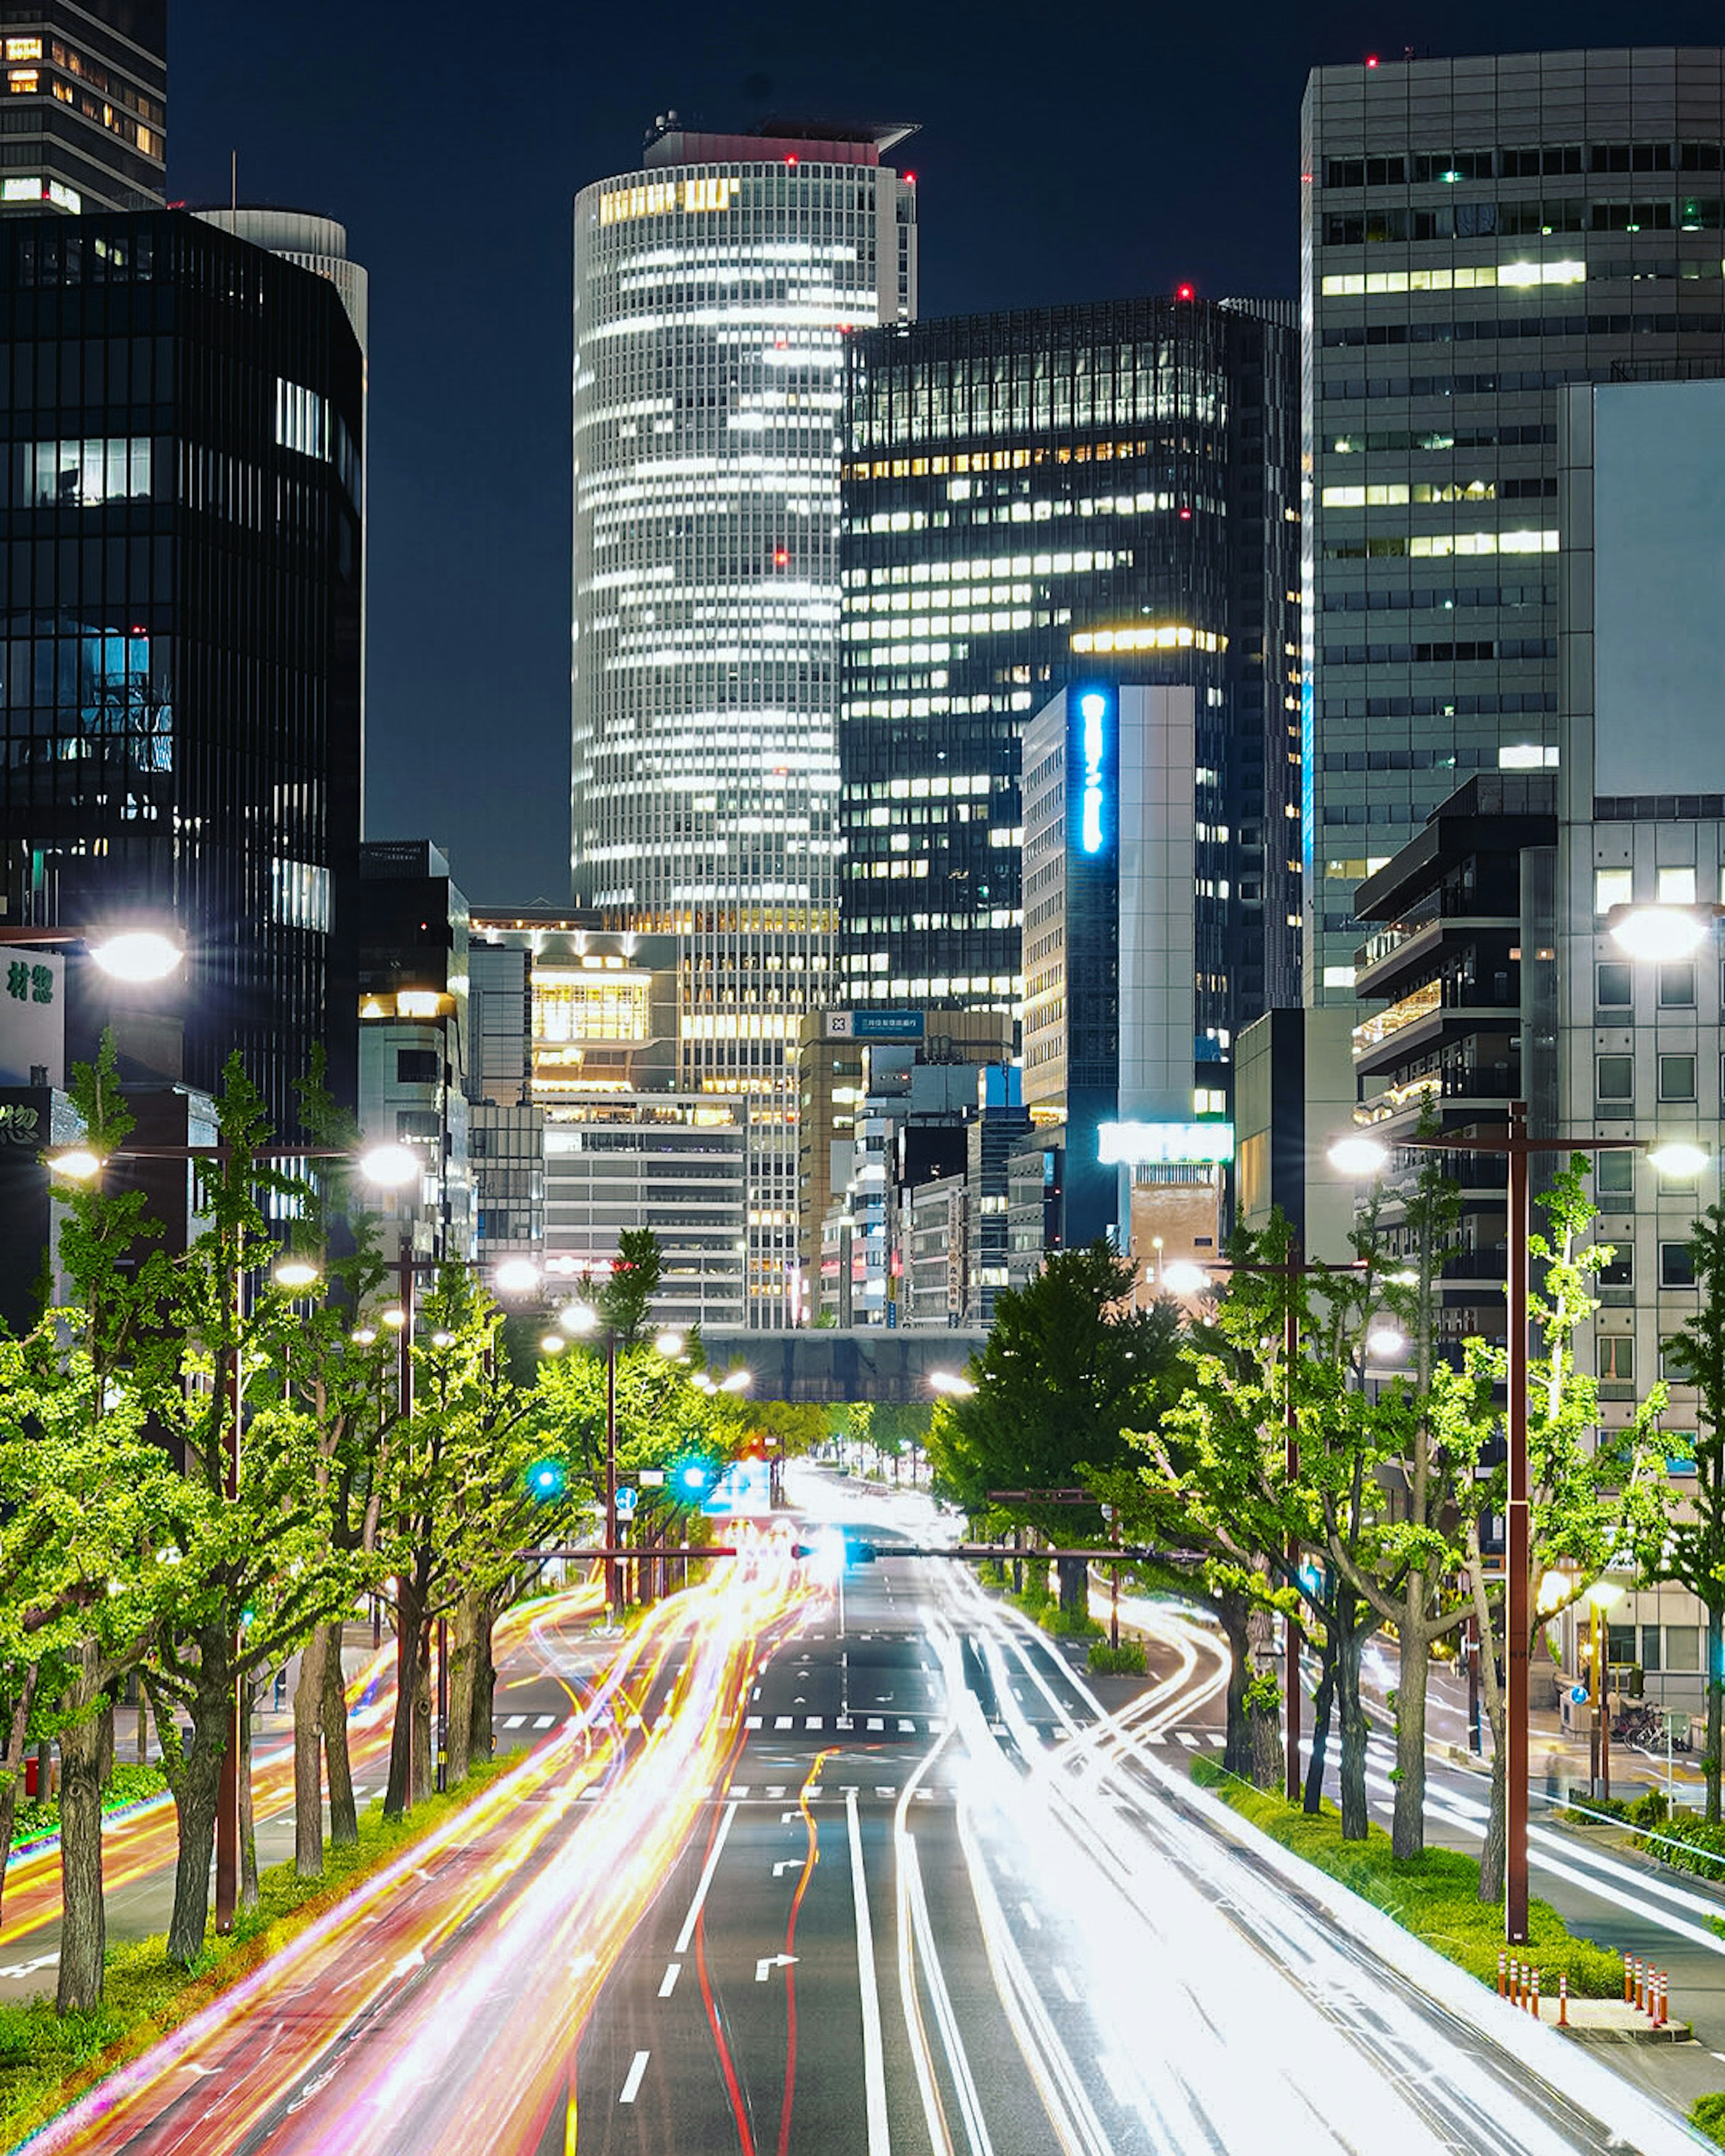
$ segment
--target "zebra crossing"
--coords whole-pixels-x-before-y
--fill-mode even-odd
[[[506,1731],[530,1727],[535,1731],[542,1732],[552,1728],[562,1717],[549,1712],[531,1716],[520,1712],[501,1717],[495,1717],[497,1727]]]
[[[744,1717],[745,1732],[801,1733],[824,1733],[829,1729],[835,1734],[890,1734],[904,1737],[938,1736],[945,1732],[946,1721],[939,1717],[853,1714],[834,1716],[780,1714],[769,1717],[757,1713]]]

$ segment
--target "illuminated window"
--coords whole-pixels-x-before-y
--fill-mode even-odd
[[[43,58],[43,43],[39,37],[7,38],[4,43],[4,58],[8,62],[39,60]]]
[[[36,94],[39,89],[39,74],[35,69],[18,69],[8,71],[8,80],[9,91],[13,94]]]
[[[76,508],[98,506],[108,501],[148,500],[151,490],[151,444],[149,438],[92,438],[24,444],[24,475],[28,506]]]

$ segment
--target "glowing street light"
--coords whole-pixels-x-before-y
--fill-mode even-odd
[[[561,1334],[555,1332],[547,1332],[541,1337],[539,1343],[542,1352],[547,1355],[554,1356],[562,1353],[567,1344],[567,1341]]]
[[[360,1172],[366,1180],[381,1188],[402,1188],[420,1176],[423,1168],[422,1157],[410,1147],[389,1142],[371,1148],[360,1158]]]
[[[1163,1266],[1161,1272],[1161,1285],[1167,1292],[1176,1296],[1189,1296],[1201,1294],[1212,1285],[1209,1275],[1200,1265],[1191,1260],[1175,1260]]]
[[[1368,1333],[1366,1342],[1368,1353],[1382,1360],[1388,1360],[1400,1355],[1407,1348],[1406,1338],[1399,1328],[1388,1324],[1377,1327]]]
[[[683,1335],[675,1329],[668,1328],[656,1335],[655,1345],[659,1353],[669,1359],[674,1359],[683,1353],[685,1342]]]
[[[1652,962],[1676,963],[1692,957],[1707,936],[1711,924],[1708,916],[1692,907],[1668,904],[1614,908],[1608,917],[1609,933],[1617,946],[1632,958]]]
[[[1656,1145],[1648,1153],[1649,1162],[1661,1176],[1674,1181],[1693,1178],[1706,1167],[1709,1157],[1705,1149],[1697,1144],[1686,1141],[1668,1141]]]
[[[279,1286],[291,1290],[303,1289],[316,1284],[321,1277],[319,1265],[305,1256],[290,1255],[281,1260],[274,1267],[273,1277]]]
[[[539,1285],[540,1275],[538,1267],[529,1259],[519,1256],[505,1259],[497,1265],[494,1275],[495,1284],[500,1291],[507,1294],[531,1292]]]
[[[976,1385],[959,1373],[942,1369],[937,1369],[927,1373],[927,1382],[933,1390],[947,1397],[963,1398],[973,1395],[977,1390]]]
[[[1364,1134],[1340,1137],[1329,1147],[1327,1157],[1332,1165],[1344,1173],[1362,1179],[1380,1173],[1389,1162],[1389,1150],[1381,1142]]]
[[[162,980],[182,963],[186,956],[183,947],[163,932],[135,929],[89,941],[87,947],[90,958],[98,968],[111,978],[140,985]]]
[[[74,1181],[93,1181],[100,1173],[105,1164],[103,1158],[88,1148],[78,1147],[48,1157],[47,1164],[52,1172]]]

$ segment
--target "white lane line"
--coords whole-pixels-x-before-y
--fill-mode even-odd
[[[841,1715],[836,1718],[835,1727],[838,1732],[844,1733],[851,1732],[854,1727],[853,1718],[848,1715]]]
[[[1225,1732],[1210,1732],[1209,1740],[1216,1748],[1224,1747],[1226,1741]]]
[[[1065,2000],[1070,2004],[1078,2004],[1079,1994],[1070,1978],[1061,1965],[1054,1965],[1050,1971],[1054,1982]]]
[[[884,1720],[880,1717],[871,1717],[867,1720],[867,1729],[870,1732],[879,1732],[884,1731]]]
[[[819,1715],[805,1717],[805,1728],[809,1731],[818,1731],[821,1729],[824,1718]]]
[[[682,1928],[676,1940],[674,1950],[680,1956],[687,1952],[737,1809],[735,1800],[727,1804]]]
[[[1183,1730],[1175,1732],[1178,1742],[1189,1748],[1194,1749],[1198,1748],[1198,1738],[1191,1733]]]
[[[762,1727],[762,1717],[757,1715],[745,1717],[744,1725],[746,1732],[758,1732]]]
[[[526,1720],[526,1717],[520,1712],[506,1717],[501,1726],[506,1729],[514,1729],[522,1727]]]
[[[639,2051],[635,2053],[619,2097],[619,2104],[634,2104],[650,2056],[648,2051]]]
[[[905,1733],[916,1734],[916,1723],[910,1719],[900,1718],[898,1723],[899,1732]]]
[[[669,1963],[657,1994],[661,1999],[670,1997],[674,1990],[680,1969],[681,1964],[673,1961]]]
[[[794,1718],[788,1715],[782,1715],[775,1717],[773,1727],[777,1730],[787,1730],[792,1728]]]
[[[739,1799],[747,1799],[749,1794],[749,1785],[732,1784],[726,1791],[729,1798]]]
[[[1028,1901],[1022,1901],[1019,1906],[1021,1917],[1029,1928],[1039,1931],[1041,1928],[1040,1921],[1033,1905]]]
[[[871,1922],[868,1902],[857,1797],[853,1792],[845,1799],[859,1964],[867,2118],[867,2156],[891,2156],[884,2070],[884,2046]]]
[[[537,1730],[542,1731],[551,1728],[557,1717],[551,1714],[542,1714],[535,1718],[533,1727]]]

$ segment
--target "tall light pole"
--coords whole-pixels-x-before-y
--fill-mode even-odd
[[[1507,1481],[1505,1529],[1506,1677],[1504,1688],[1506,1742],[1505,1931],[1507,1945],[1527,1943],[1528,1919],[1529,1642],[1532,1600],[1527,1419],[1530,1353],[1528,1332],[1532,1219],[1530,1163],[1533,1154],[1647,1150],[1645,1139],[1530,1136],[1525,1101],[1511,1102],[1504,1136],[1462,1139],[1404,1137],[1396,1142],[1409,1149],[1504,1156],[1507,1170],[1507,1376],[1506,1431]],[[1347,1171],[1371,1175],[1388,1165],[1390,1148],[1365,1136],[1353,1136],[1331,1147],[1332,1163]]]

